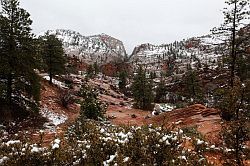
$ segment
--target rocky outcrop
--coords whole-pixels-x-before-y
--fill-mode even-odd
[[[184,128],[193,127],[197,129],[200,133],[210,141],[214,142],[218,142],[220,140],[219,137],[219,133],[221,130],[221,124],[220,111],[216,109],[212,108],[208,108],[200,104],[194,104],[196,105],[192,105],[185,108],[176,109],[170,112],[163,113],[157,116],[152,116],[154,117],[147,119],[147,123],[159,125],[172,128],[173,127],[179,127]]]
[[[178,109],[172,110],[174,111],[164,113],[158,116],[153,117],[151,120],[157,122],[162,122],[162,119],[167,116],[168,122],[175,122],[182,121],[182,124],[189,124],[192,120],[192,123],[195,122],[197,123],[202,121],[206,119],[206,118],[210,116],[214,116],[214,115],[218,117],[219,120],[221,118],[219,117],[220,111],[216,109],[212,108],[208,108],[200,104],[194,104],[196,105],[192,105],[185,108]]]

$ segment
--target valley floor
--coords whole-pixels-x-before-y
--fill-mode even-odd
[[[221,125],[222,121],[220,117],[220,113],[217,109],[207,108],[200,104],[191,105],[185,108],[177,109],[154,116],[153,117],[152,112],[132,108],[133,103],[132,99],[124,97],[124,95],[112,89],[110,83],[106,80],[100,84],[100,80],[90,80],[91,84],[105,90],[106,93],[99,96],[101,101],[110,102],[105,115],[111,124],[120,126],[138,126],[151,125],[165,127],[174,130],[178,130],[180,129],[203,138],[211,147],[215,149],[214,151],[207,152],[205,155],[209,163],[212,163],[216,165],[221,165],[221,153],[216,151],[216,149],[221,147],[221,142],[219,134],[221,129]],[[23,127],[25,123],[23,122],[13,125],[12,128],[16,128],[15,130],[9,129],[9,134],[16,135],[17,140],[20,137],[17,135],[23,132],[27,133],[30,140],[34,143],[40,142],[42,137],[42,146],[47,147],[51,146],[51,144],[56,138],[60,138],[62,140],[67,131],[69,126],[75,122],[79,115],[80,105],[75,103],[70,105],[67,109],[61,106],[59,101],[61,90],[61,88],[55,85],[51,85],[43,79],[42,84],[41,102],[42,108],[41,113],[42,117],[39,124],[34,129],[32,126],[35,122],[31,120],[27,120],[26,128]],[[186,141],[183,145],[188,149],[192,149],[194,148],[190,141]],[[250,162],[246,160],[246,165],[250,164]],[[190,139],[194,136],[190,135]]]

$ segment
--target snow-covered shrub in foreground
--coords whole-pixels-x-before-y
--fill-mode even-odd
[[[186,137],[182,130],[171,131],[158,127],[149,126],[139,127],[120,127],[93,121],[88,120],[84,121],[78,121],[70,127],[67,133],[63,138],[56,138],[51,143],[49,147],[41,147],[40,144],[32,144],[26,141],[11,140],[11,142],[3,140],[0,144],[0,165],[83,165],[198,165],[206,165],[205,157],[200,153],[193,151],[187,151],[182,144]]]

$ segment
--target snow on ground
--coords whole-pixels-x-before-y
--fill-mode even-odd
[[[1,158],[0,159],[0,165],[3,165],[5,161],[7,161],[9,158],[5,156]]]
[[[44,126],[45,127],[51,130],[55,130],[55,126],[59,126],[58,125],[63,123],[69,118],[66,115],[62,114],[55,113],[51,111],[47,108],[46,107],[42,109],[40,113],[41,113],[41,115],[49,120],[49,122],[45,123]]]
[[[52,83],[62,88],[67,88],[65,84],[65,83],[59,81],[54,79],[52,79]],[[50,77],[48,76],[44,76],[43,78],[49,81],[50,79]]]
[[[174,108],[174,106],[169,104],[155,104],[155,106],[154,110],[158,112],[169,112],[173,110]]]

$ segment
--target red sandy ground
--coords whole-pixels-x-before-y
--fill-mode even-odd
[[[116,106],[110,105],[108,108],[107,113],[106,111],[106,116],[110,117],[114,117],[115,118],[110,118],[110,120],[113,124],[120,125],[127,125],[131,126],[132,125],[141,126],[147,124],[145,117],[151,113],[149,111],[145,111],[137,109],[134,109],[126,107]],[[136,117],[137,118],[133,118],[132,115],[135,115]]]
[[[75,104],[69,105],[69,108],[67,109],[61,106],[59,99],[59,95],[61,91],[58,87],[54,85],[50,85],[47,81],[42,81],[41,100],[41,104],[42,106],[46,106],[50,111],[60,114],[63,114],[67,116],[68,118],[68,120],[64,123],[57,126],[56,133],[52,132],[45,131],[43,138],[43,145],[46,146],[50,145],[51,142],[57,137],[62,137],[70,123],[73,123],[75,120],[79,115],[79,113],[80,107]],[[36,132],[32,134],[32,139],[34,142],[38,142],[36,141],[40,140],[40,135],[36,130]]]
[[[184,108],[175,110],[171,112],[167,112],[157,116],[153,116],[152,118],[144,118],[151,114],[150,112],[137,109],[133,109],[125,107],[117,106],[112,105],[108,107],[107,116],[110,117],[114,116],[115,117],[110,119],[113,124],[122,125],[137,125],[139,126],[149,124],[153,124],[161,126],[171,127],[174,125],[177,127],[197,127],[197,129],[201,134],[205,136],[207,140],[216,144],[219,144],[220,142],[218,138],[218,135],[221,129],[221,123],[220,125],[221,119],[218,110],[206,108],[205,106],[198,104]],[[136,119],[131,117],[132,114],[136,115]],[[180,122],[179,124],[175,124],[176,122]]]

